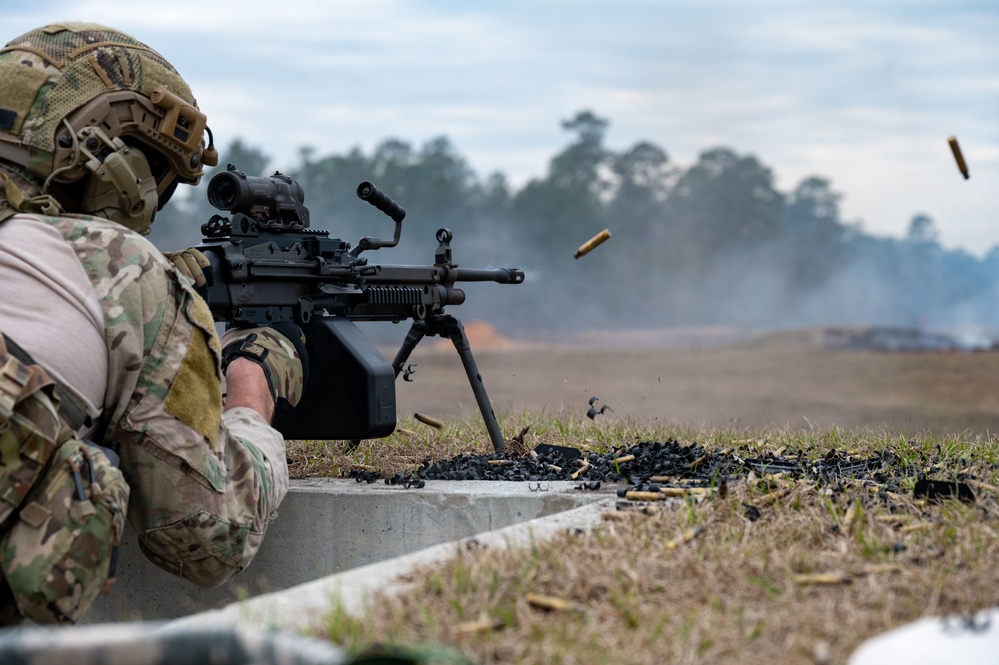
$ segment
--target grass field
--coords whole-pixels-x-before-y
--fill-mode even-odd
[[[806,333],[785,333],[714,348],[602,349],[561,347],[475,348],[476,359],[507,438],[529,426],[527,448],[543,442],[595,450],[670,438],[747,457],[766,452],[817,458],[834,449],[862,456],[890,450],[906,473],[833,482],[752,474],[720,493],[611,513],[593,534],[570,534],[522,552],[471,550],[440,569],[426,570],[403,595],[377,599],[363,618],[331,613],[321,634],[358,651],[379,643],[452,645],[480,663],[841,663],[866,638],[919,618],[999,606],[999,507],[999,445],[991,435],[999,424],[999,353],[894,353],[828,350]],[[491,451],[456,353],[427,347],[413,355],[416,382],[398,384],[400,431],[384,440],[364,442],[352,453],[339,444],[293,442],[288,449],[294,475],[340,475],[362,462],[389,474],[462,453]],[[965,482],[975,489],[975,501],[930,503],[913,495],[917,475]],[[591,421],[584,416],[592,395],[614,410]],[[418,411],[446,421],[441,431],[422,425],[409,416]]]
[[[903,433],[999,432],[999,353],[842,351],[823,348],[808,330],[767,335],[725,346],[697,348],[583,348],[567,346],[476,347],[472,348],[495,410],[515,431],[518,413],[542,411],[566,416],[584,416],[591,396],[614,409],[603,419],[727,429],[791,428],[795,429],[864,428]],[[424,413],[441,417],[465,417],[474,413],[474,400],[455,350],[438,346],[419,347],[410,360],[416,365],[412,383],[400,381],[396,390],[400,414]]]

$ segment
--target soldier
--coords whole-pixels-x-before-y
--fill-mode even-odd
[[[218,162],[206,121],[187,84],[161,55],[126,34],[100,25],[67,23],[47,26],[14,39],[0,51],[0,559],[0,622],[75,623],[101,589],[106,593],[114,579],[117,551],[127,516],[147,557],[166,570],[205,587],[216,586],[250,563],[288,487],[284,438],[269,425],[275,410],[293,408],[302,394],[305,351],[300,331],[293,326],[232,330],[219,339],[209,310],[194,288],[194,278],[203,279],[193,251],[166,258],[143,236],[179,183],[198,184],[205,166]]]

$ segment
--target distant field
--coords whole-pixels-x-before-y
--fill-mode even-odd
[[[411,576],[403,592],[374,597],[362,617],[332,610],[319,633],[356,653],[376,644],[442,644],[458,648],[476,663],[744,663],[748,664],[843,663],[866,639],[923,617],[970,613],[997,605],[999,541],[999,440],[989,436],[999,428],[999,352],[900,352],[833,349],[828,331],[800,331],[762,336],[710,347],[611,348],[610,344],[528,346],[470,333],[479,368],[508,442],[507,460],[523,456],[512,438],[529,425],[519,447],[533,450],[540,442],[602,452],[647,441],[676,441],[737,460],[730,481],[671,504],[625,496],[589,535],[574,531],[525,549],[465,548],[453,560]],[[388,438],[363,442],[356,448],[309,441],[289,443],[289,466],[294,477],[349,475],[347,471],[411,474],[425,462],[492,452],[455,350],[429,340],[412,357],[414,382],[397,382],[400,429]],[[746,473],[742,461],[767,455],[787,461],[828,459],[833,450],[853,461],[876,460],[869,472],[836,476]],[[916,496],[917,476],[940,481],[961,480],[975,503],[947,500],[938,504]],[[702,457],[659,481],[675,491],[699,479]],[[448,427],[435,431],[411,418],[416,411],[447,421]],[[585,416],[593,396],[614,410],[590,422]]]
[[[790,428],[794,429],[863,428],[899,434],[988,434],[999,431],[999,352],[904,352],[833,350],[816,343],[814,330],[768,335],[712,348],[612,348],[548,345],[504,345],[471,343],[479,369],[505,434],[511,437],[519,414],[538,411],[584,417],[593,395],[613,410],[597,420],[610,418],[637,423],[731,429]],[[456,352],[434,340],[420,345],[410,359],[414,366],[413,382],[397,382],[398,413],[401,418],[418,411],[441,418],[469,417],[476,405]]]

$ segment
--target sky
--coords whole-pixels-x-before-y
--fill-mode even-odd
[[[237,138],[271,156],[273,169],[296,167],[301,146],[313,147],[318,158],[358,147],[367,152],[390,136],[418,146],[444,134],[480,177],[501,170],[515,187],[546,172],[549,160],[571,140],[559,123],[586,109],[610,121],[605,145],[623,151],[641,140],[659,144],[676,166],[690,167],[702,152],[721,145],[754,157],[773,170],[777,188],[788,193],[806,176],[823,176],[841,196],[841,219],[875,235],[903,237],[914,215],[927,214],[935,221],[941,244],[981,256],[999,243],[999,4],[992,0],[905,0],[821,2],[810,0],[359,0],[205,0],[200,3],[152,3],[115,0],[37,0],[0,7],[3,42],[48,23],[71,20],[99,22],[127,32],[162,53],[190,83],[221,149]],[[946,139],[957,136],[972,177],[963,179]]]

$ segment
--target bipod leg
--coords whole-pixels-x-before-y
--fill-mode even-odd
[[[396,379],[403,367],[418,343],[427,335],[426,322],[414,321],[402,345],[396,355],[392,363]]]
[[[470,345],[461,322],[451,316],[445,316],[440,322],[440,328],[437,333],[450,339],[455,347],[460,357],[477,403],[493,445],[495,452],[502,452],[507,448],[499,425],[491,406],[488,396],[470,349]]]

